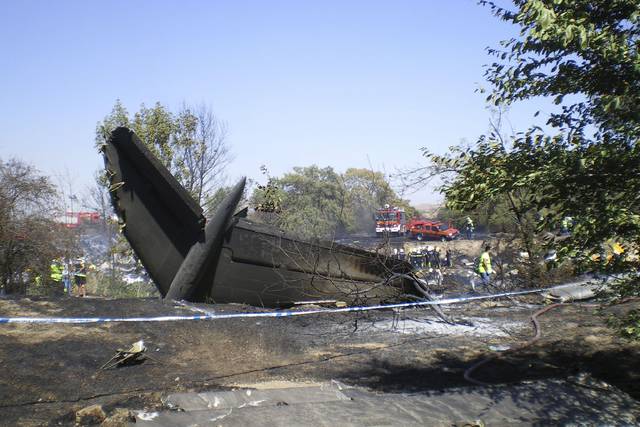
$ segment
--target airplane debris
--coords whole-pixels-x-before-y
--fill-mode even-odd
[[[87,407],[81,409],[76,412],[75,417],[76,425],[93,425],[98,424],[102,422],[106,419],[106,415],[102,405],[98,404],[94,404]]]
[[[353,304],[377,303],[409,293],[416,294],[408,280],[389,280],[399,273],[408,273],[412,267],[405,262],[372,252],[328,242],[307,242],[296,239],[275,228],[243,218],[247,213],[234,214],[245,188],[245,178],[241,179],[219,206],[212,218],[205,219],[202,209],[170,173],[130,129],[120,127],[113,131],[107,144],[102,147],[112,190],[110,194],[124,234],[165,300],[185,300],[193,302],[238,303],[269,307],[289,306],[296,302],[333,299]]]
[[[143,339],[133,343],[130,348],[126,350],[120,349],[117,350],[115,355],[99,368],[99,370],[106,370],[118,366],[122,366],[141,362],[150,357],[144,354],[146,350]]]
[[[586,300],[594,298],[602,291],[608,289],[607,282],[613,279],[598,279],[591,277],[585,277],[577,281],[556,286],[542,294],[544,297],[554,301],[566,302],[575,301]]]

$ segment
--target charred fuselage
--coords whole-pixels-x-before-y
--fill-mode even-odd
[[[413,286],[406,284],[398,274],[407,272],[410,267],[406,264],[379,254],[329,242],[311,242],[298,240],[275,228],[254,222],[234,213],[244,190],[245,180],[241,180],[224,200],[211,218],[205,219],[202,209],[132,131],[122,127],[115,130],[103,150],[113,205],[119,217],[122,231],[165,299],[213,302],[233,302],[270,307],[290,305],[300,301],[337,300],[353,303],[378,302],[395,298],[404,293],[412,293]]]

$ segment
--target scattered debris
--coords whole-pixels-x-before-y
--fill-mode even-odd
[[[146,350],[143,339],[133,343],[129,350],[118,349],[113,357],[98,369],[101,370],[106,370],[111,368],[143,362],[146,359],[153,359],[148,355],[144,354]]]
[[[226,410],[265,406],[277,406],[326,402],[347,401],[352,400],[335,384],[331,383],[301,387],[252,390],[214,391],[197,393],[189,392],[170,394],[163,401],[164,405],[174,410],[191,411],[215,409],[216,410]]]
[[[136,411],[135,415],[137,419],[139,419],[145,421],[150,421],[158,417],[160,413],[156,412],[148,412],[143,410],[141,411]]]
[[[163,408],[151,422],[138,417],[135,425],[151,427],[221,425],[235,426],[272,424],[283,425],[397,425],[408,426],[443,425],[462,427],[481,427],[497,425],[637,425],[637,403],[628,395],[612,387],[603,393],[601,384],[568,379],[533,380],[521,383],[496,385],[490,391],[481,388],[453,387],[434,393],[421,393],[375,392],[362,387],[354,387],[332,396],[315,388],[288,390],[261,390],[263,400],[251,404],[241,391],[232,392],[226,391],[195,392],[170,395],[167,399],[180,400],[182,410]],[[218,397],[218,406],[210,405]]]
[[[116,408],[113,413],[102,422],[101,427],[119,427],[127,425],[130,423],[135,422],[135,414],[131,410],[124,408]]]
[[[346,302],[342,301],[334,300],[319,300],[315,301],[302,301],[294,302],[293,306],[303,306],[307,305],[324,306],[334,306],[338,308],[342,308],[347,306]]]
[[[474,334],[469,327],[446,325],[428,311],[420,309],[403,310],[394,327],[395,311],[379,311],[358,318],[359,328],[353,331],[353,315],[250,319],[210,322],[133,324],[115,327],[70,327],[54,323],[48,327],[17,326],[0,328],[5,376],[0,377],[3,425],[37,425],[44,420],[74,425],[76,410],[100,402],[109,417],[115,406],[144,411],[142,418],[151,418],[155,410],[159,415],[147,422],[138,417],[135,425],[248,425],[252,414],[260,419],[309,420],[319,425],[329,419],[336,425],[347,424],[346,415],[356,413],[363,426],[370,416],[371,424],[416,425],[433,424],[444,425],[481,419],[488,425],[521,424],[572,425],[637,425],[628,415],[638,407],[636,402],[616,389],[638,396],[638,346],[622,340],[606,328],[605,319],[581,304],[569,305],[561,313],[553,311],[541,318],[543,339],[532,350],[520,352],[478,368],[474,376],[493,384],[490,389],[461,384],[464,369],[490,354],[499,354],[488,345],[517,347],[522,337],[525,342],[530,335],[529,316],[541,307],[516,305],[509,309],[482,309],[478,303],[447,308],[447,314],[472,320],[478,327]],[[145,316],[183,312],[157,300],[89,300],[78,302],[61,298],[53,301],[0,299],[0,311],[12,316],[77,315],[79,308],[95,317],[120,317],[133,313]],[[335,400],[313,403],[295,403],[307,390],[291,390],[292,396],[273,396],[268,402],[255,388],[291,388],[297,385],[317,385],[332,379],[344,381],[356,389],[338,390],[353,400]],[[151,363],[96,373],[97,366],[118,348],[128,349],[135,338],[143,339],[149,355],[159,346],[165,355],[160,366]],[[188,413],[162,406],[161,399],[169,394],[194,390],[194,394],[232,391],[240,386],[237,406],[220,394],[206,399],[212,408]],[[565,375],[583,371],[611,384],[611,391],[601,392],[608,385],[567,380]],[[217,304],[216,313],[249,311],[253,308]],[[416,327],[414,335],[396,332],[407,325]],[[485,339],[487,331],[501,332]],[[252,396],[246,396],[246,388],[252,388]],[[72,398],[85,403],[66,403]],[[266,417],[278,413],[285,418]],[[639,302],[624,308],[638,308]],[[603,338],[592,342],[590,336]],[[417,419],[408,418],[415,411]],[[21,355],[20,360],[8,356]]]
[[[106,419],[106,415],[101,405],[95,404],[81,409],[76,412],[75,421],[77,425],[87,425],[96,424],[100,423]]]
[[[486,425],[482,420],[478,419],[479,420],[469,421],[463,421],[457,422],[453,424],[453,427],[485,427]]]
[[[584,300],[593,298],[597,295],[598,291],[602,289],[604,285],[603,282],[599,282],[592,278],[587,278],[576,282],[560,285],[555,287],[548,292],[543,294],[544,297],[555,301],[566,302]]]
[[[481,301],[479,304],[480,307],[484,309],[506,308],[510,308],[514,305],[513,304],[505,301],[493,300],[488,300],[484,301]]]
[[[441,335],[464,336],[479,336],[502,337],[509,336],[504,330],[518,330],[524,327],[524,324],[519,322],[501,322],[499,323],[487,318],[475,318],[467,318],[468,324],[453,324],[435,320],[417,320],[409,319],[396,321],[390,320],[386,320],[374,323],[373,328],[378,331],[393,331],[400,334],[428,334]],[[367,329],[365,333],[370,333],[371,329]]]

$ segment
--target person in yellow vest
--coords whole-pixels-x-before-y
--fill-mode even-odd
[[[622,245],[618,242],[612,242],[610,246],[613,259],[617,261],[618,260],[624,260],[625,255],[625,251]]]
[[[490,283],[490,276],[493,272],[489,252],[491,248],[490,245],[486,245],[482,253],[479,258],[477,271],[481,277],[484,287],[487,288]]]
[[[57,286],[61,284],[63,277],[62,271],[62,267],[58,261],[54,260],[50,265],[50,278],[54,286],[57,288]]]
[[[601,244],[599,254],[595,254],[591,255],[590,259],[594,262],[600,262],[604,266],[609,263],[613,261],[614,262],[624,260],[625,256],[625,250],[623,246],[618,242],[614,240],[609,240]]]
[[[564,235],[568,235],[571,233],[571,229],[573,225],[573,218],[569,216],[566,216],[562,219],[561,224],[561,234]]]

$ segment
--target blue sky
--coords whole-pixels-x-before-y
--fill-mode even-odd
[[[94,171],[101,167],[101,159],[93,147],[95,126],[110,110],[118,97],[132,113],[143,103],[150,105],[158,101],[174,110],[184,103],[207,103],[229,127],[228,141],[236,158],[228,170],[230,182],[244,175],[260,179],[260,165],[265,164],[273,175],[281,175],[295,166],[332,166],[340,172],[349,167],[365,167],[390,173],[420,163],[420,146],[440,153],[463,138],[472,141],[487,129],[488,117],[483,95],[473,92],[483,81],[483,65],[491,61],[484,49],[516,34],[514,28],[498,20],[473,1],[324,1],[320,2],[266,1],[108,1],[23,1],[0,3],[0,158],[20,157],[45,173],[70,175],[76,193],[81,193],[90,183]],[[530,125],[539,102],[515,106],[508,115],[516,130]],[[431,202],[440,197],[428,188],[409,196],[414,202]]]

